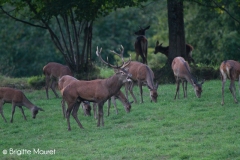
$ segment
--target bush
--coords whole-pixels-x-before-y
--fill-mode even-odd
[[[40,89],[45,86],[45,77],[43,76],[32,76],[34,77],[30,77],[28,80],[28,84],[33,88],[36,89]]]

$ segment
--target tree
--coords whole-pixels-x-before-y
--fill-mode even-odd
[[[186,53],[185,40],[184,24],[183,15],[183,1],[181,0],[168,0],[168,13],[169,39],[169,52],[168,61],[170,65],[172,61],[175,57],[180,56],[184,57],[182,58],[186,58],[186,56],[185,51]]]
[[[145,1],[146,0],[120,0],[122,1],[116,0],[115,1],[109,0],[73,0],[69,1],[61,0],[48,0],[38,1],[24,0],[18,1],[4,0],[0,0],[0,7],[3,13],[8,16],[17,21],[36,27],[43,29],[47,29],[53,42],[63,56],[67,64],[73,72],[79,73],[83,71],[88,72],[91,67],[92,52],[91,48],[92,38],[92,32],[93,24],[94,20],[100,16],[104,16],[108,14],[112,11],[117,8],[121,8],[127,6],[136,6]]]

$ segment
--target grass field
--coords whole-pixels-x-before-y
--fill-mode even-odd
[[[0,140],[1,159],[9,160],[22,159],[36,160],[59,159],[65,160],[66,159],[102,160],[111,159],[116,160],[121,159],[156,160],[181,159],[210,159],[208,160],[220,159],[227,160],[240,159],[240,104],[235,104],[227,86],[225,92],[225,105],[221,106],[221,84],[220,80],[213,80],[204,82],[202,97],[199,99],[195,97],[192,86],[188,86],[188,98],[183,98],[182,87],[180,94],[180,99],[174,101],[175,88],[175,84],[160,85],[158,91],[159,95],[157,103],[150,103],[148,89],[144,87],[144,97],[145,103],[141,104],[133,104],[132,109],[130,113],[126,113],[119,101],[117,101],[119,112],[117,116],[112,106],[109,117],[106,116],[106,104],[104,118],[106,126],[97,128],[96,121],[93,116],[89,117],[85,117],[81,108],[78,113],[78,116],[85,129],[80,129],[72,116],[70,119],[72,131],[67,131],[67,122],[63,118],[61,108],[61,99],[55,98],[51,91],[49,100],[46,99],[45,90],[39,90],[34,91],[28,90],[24,91],[27,97],[35,104],[45,110],[44,112],[39,112],[36,119],[32,119],[30,112],[27,108],[24,108],[28,120],[25,122],[19,109],[16,109],[13,123],[10,123],[11,109],[11,104],[4,104],[4,114],[9,123],[5,123],[0,117],[0,126],[1,142]],[[134,92],[138,93],[138,88],[134,87]],[[238,92],[237,96],[240,101]],[[140,95],[137,95],[138,100]]]

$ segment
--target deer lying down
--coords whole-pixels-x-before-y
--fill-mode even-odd
[[[63,89],[69,84],[70,84],[70,82],[74,81],[78,81],[78,79],[76,79],[76,78],[69,75],[65,75],[61,77],[58,82],[58,87],[61,92],[62,93],[63,93]],[[91,107],[89,102],[87,101],[83,101],[82,106],[84,113],[84,115],[89,116],[91,116]],[[62,110],[64,118],[66,118],[66,112],[65,101],[62,97],[62,102],[61,100],[62,106]]]
[[[45,75],[46,79],[46,83],[45,87],[46,91],[47,99],[49,99],[48,90],[49,87],[51,88],[54,93],[56,97],[59,97],[55,89],[56,84],[59,78],[60,78],[65,75],[68,75],[73,76],[73,75],[69,67],[58,63],[52,62],[49,63],[43,67],[43,74]],[[51,85],[49,86],[50,83],[51,80]]]
[[[116,99],[119,99],[120,101],[124,106],[126,112],[129,113],[131,109],[131,104],[134,102],[129,102],[127,98],[125,96],[121,91],[121,89],[117,94],[113,96],[109,99],[108,100],[108,109],[107,113],[108,112],[107,116],[111,115],[110,114],[111,101],[113,101],[114,106],[116,111],[116,114],[118,114],[118,111],[116,103]],[[96,120],[97,118],[97,113],[96,108],[97,110],[97,105],[95,102],[93,105],[94,116]]]
[[[227,78],[231,80],[229,88],[232,95],[234,99],[235,103],[237,103],[238,102],[236,98],[236,93],[235,80],[238,80],[239,82],[239,90],[240,88],[240,63],[236,61],[232,60],[227,60],[222,62],[219,69],[220,69],[222,84],[222,100],[221,104],[224,105],[224,89],[225,83],[227,79]],[[240,90],[239,91],[240,93]]]
[[[179,57],[177,57],[173,59],[172,64],[172,70],[173,70],[177,85],[176,91],[175,98],[176,99],[177,94],[179,99],[179,85],[181,80],[182,82],[182,84],[184,93],[184,97],[187,97],[187,82],[189,82],[193,87],[196,95],[199,99],[201,97],[202,89],[202,84],[205,82],[203,81],[200,83],[197,82],[197,81],[192,75],[190,71],[190,68],[188,64],[184,59],[185,58]],[[185,87],[184,88],[184,83],[186,83]]]
[[[97,47],[96,55],[100,58],[101,62],[102,61],[109,66],[118,70],[114,75],[109,78],[104,79],[100,79],[88,81],[73,81],[63,89],[62,95],[65,101],[67,102],[68,106],[66,113],[67,120],[68,126],[68,130],[71,130],[69,118],[70,118],[70,113],[72,113],[72,115],[78,124],[80,128],[84,128],[83,127],[79,120],[77,116],[78,108],[79,110],[79,105],[82,101],[86,101],[93,102],[98,104],[98,121],[97,125],[99,128],[101,122],[103,127],[104,125],[103,114],[103,106],[104,104],[109,98],[117,93],[123,85],[125,83],[131,79],[128,78],[132,76],[126,71],[127,70],[120,68],[123,64],[119,67],[110,65],[110,64],[104,61],[101,57],[101,48],[99,52]]]
[[[12,124],[13,120],[13,114],[14,116],[16,106],[18,106],[20,108],[24,118],[26,121],[26,115],[25,117],[24,111],[22,107],[23,106],[24,106],[31,110],[32,114],[32,118],[34,118],[35,119],[37,114],[40,109],[40,111],[44,111],[43,109],[36,106],[29,101],[22,91],[11,88],[5,87],[1,87],[0,90],[0,112],[5,122],[7,122],[3,114],[3,105],[6,103],[12,103],[12,116],[10,121]]]

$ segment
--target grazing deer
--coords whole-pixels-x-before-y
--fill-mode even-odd
[[[138,59],[139,55],[140,55],[144,64],[147,64],[147,55],[148,41],[146,37],[145,36],[145,31],[151,27],[149,26],[145,27],[147,28],[141,28],[140,26],[140,30],[136,31],[135,34],[136,35],[138,35],[138,37],[137,37],[134,45],[136,53],[136,59],[138,62]]]
[[[78,108],[79,110],[79,105],[82,101],[86,101],[93,102],[98,104],[98,119],[97,126],[99,127],[101,121],[102,126],[104,126],[103,113],[103,106],[104,104],[109,98],[117,93],[123,85],[125,83],[130,80],[131,74],[130,74],[124,69],[120,67],[122,67],[124,63],[120,66],[114,66],[106,62],[102,59],[101,55],[102,47],[99,52],[98,47],[97,48],[96,53],[100,60],[105,64],[117,70],[117,71],[114,75],[109,78],[103,79],[99,79],[88,81],[73,81],[63,89],[62,95],[65,101],[67,102],[68,106],[66,113],[67,120],[68,126],[68,130],[71,130],[69,118],[70,118],[70,113],[72,113],[72,115],[78,124],[80,128],[84,128],[83,127],[79,120],[77,116]]]
[[[179,57],[175,57],[172,62],[172,68],[176,81],[177,86],[176,91],[175,98],[173,99],[176,99],[177,94],[179,99],[179,85],[181,80],[182,82],[183,89],[184,95],[184,97],[187,97],[187,82],[189,82],[193,87],[196,95],[199,99],[201,97],[202,89],[202,84],[205,82],[203,81],[200,83],[198,83],[196,79],[193,76],[190,71],[190,68],[188,64],[184,59],[185,58]],[[184,85],[185,82],[185,87]]]
[[[238,102],[236,98],[236,93],[235,80],[238,80],[239,82],[239,90],[240,88],[240,63],[236,61],[232,60],[225,60],[227,61],[223,61],[220,66],[220,70],[222,83],[222,100],[221,104],[224,105],[224,89],[225,83],[228,77],[229,80],[230,78],[230,84],[229,88],[232,95],[234,99],[235,103],[239,103]],[[240,93],[240,90],[239,91]]]
[[[140,62],[134,61],[129,62],[131,63],[127,63],[121,68],[128,68],[128,72],[133,75],[132,76],[131,79],[136,83],[138,84],[140,92],[141,103],[143,103],[143,93],[142,86],[146,84],[150,91],[150,95],[151,101],[157,102],[158,93],[157,95],[158,84],[154,84],[154,74],[153,72],[147,65]],[[126,83],[125,85],[125,89],[127,100],[128,98],[128,89],[133,98],[135,103],[137,103],[137,101],[135,96],[133,93],[133,88],[132,81],[130,85],[130,83]],[[122,59],[123,62],[124,60],[123,56],[124,50],[123,46],[121,46],[120,50],[120,54],[119,54],[114,51],[110,51],[113,53],[120,56]]]
[[[23,106],[24,106],[31,110],[32,114],[32,118],[34,118],[35,119],[38,112],[39,111],[44,111],[43,109],[36,106],[30,102],[22,91],[11,88],[5,87],[1,87],[0,90],[0,112],[5,122],[7,122],[6,119],[3,114],[3,105],[6,103],[12,103],[12,116],[10,121],[12,124],[13,120],[13,114],[14,116],[16,106],[18,106],[20,109],[25,120],[26,120],[26,115],[25,117],[24,111],[22,107]]]
[[[74,77],[67,75],[65,75],[61,77],[58,82],[58,87],[61,92],[62,93],[65,87],[73,81],[77,81],[79,80]],[[88,101],[84,101],[82,102],[82,106],[84,113],[84,115],[89,116],[91,116],[91,106],[89,102]],[[66,118],[66,112],[65,101],[62,97],[62,102],[61,100],[62,106],[62,110],[64,118]]]
[[[73,75],[69,67],[55,62],[49,62],[48,64],[43,67],[43,74],[45,75],[46,79],[46,83],[45,87],[46,91],[47,99],[49,99],[48,90],[49,87],[51,88],[57,98],[59,97],[58,94],[57,94],[55,89],[57,82],[58,79],[65,75],[68,75],[73,76]],[[51,80],[51,85],[49,86],[50,82]]]
[[[156,44],[154,54],[158,54],[156,53],[160,52],[166,56],[167,57],[168,57],[169,51],[169,46],[163,47],[161,42],[161,44],[159,44],[159,41],[157,41]],[[187,44],[186,45],[186,54],[187,60],[190,64],[191,62],[195,63],[194,58],[193,60],[192,55],[193,47],[191,45]]]

